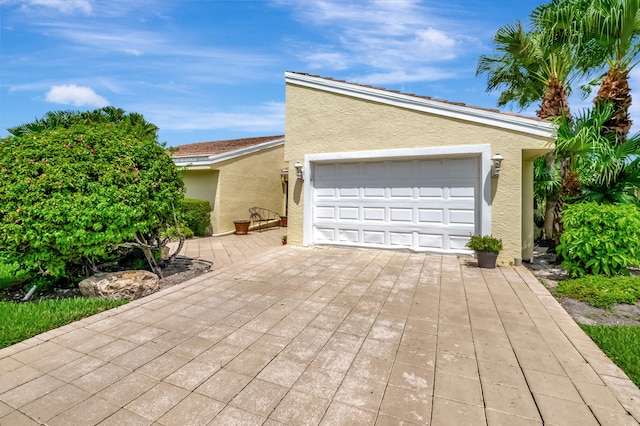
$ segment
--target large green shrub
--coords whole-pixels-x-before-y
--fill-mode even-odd
[[[206,236],[207,229],[210,224],[210,217],[211,209],[208,201],[190,198],[184,198],[180,212],[182,222],[192,231],[194,235],[202,237]]]
[[[93,265],[127,243],[147,247],[158,242],[160,237],[174,222],[174,206],[178,208],[183,197],[184,186],[178,170],[164,148],[157,140],[156,127],[148,123],[139,114],[125,114],[122,110],[110,107],[87,113],[64,113],[56,120],[57,114],[51,113],[44,119],[10,130],[14,135],[0,141],[0,243],[0,262],[20,271],[57,277],[65,276],[68,264]]]
[[[640,209],[634,205],[630,204],[599,205],[595,203],[580,203],[567,206],[562,219],[564,230],[557,250],[564,260],[562,266],[574,277],[579,276],[603,274],[609,276],[629,274],[629,267],[640,264]]]

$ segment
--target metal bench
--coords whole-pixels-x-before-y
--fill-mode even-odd
[[[264,208],[258,207],[253,207],[249,209],[250,215],[250,219],[252,223],[252,229],[261,232],[262,230],[274,225],[280,226],[281,215],[275,211]]]

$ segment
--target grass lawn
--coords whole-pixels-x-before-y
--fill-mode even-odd
[[[635,304],[640,298],[640,277],[617,277],[587,276],[582,278],[559,281],[556,294],[582,301],[595,307],[607,309],[616,303]],[[640,327],[634,326],[579,325],[608,357],[622,369],[636,385],[640,387]]]
[[[640,387],[640,327],[634,326],[615,326],[593,325],[580,325],[594,342],[602,349],[604,353],[622,369],[636,385]]]
[[[607,308],[616,303],[635,304],[640,298],[640,277],[617,277],[587,276],[582,278],[563,280],[559,282],[556,291],[557,294],[565,296],[588,303],[594,307],[603,308]]]
[[[98,313],[127,303],[127,301],[112,301],[93,298],[74,298],[70,299],[46,300],[24,303],[0,302],[0,349],[27,339],[36,335]]]

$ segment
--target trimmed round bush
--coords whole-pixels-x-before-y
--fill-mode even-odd
[[[27,273],[57,277],[64,276],[68,264],[93,265],[113,253],[124,244],[157,242],[175,222],[175,208],[179,207],[183,197],[184,187],[180,173],[156,135],[157,128],[147,122],[138,114],[126,114],[121,110],[109,107],[89,113],[65,113],[59,123],[50,119],[57,115],[52,113],[44,120],[9,130],[15,135],[0,141],[0,192],[2,196],[0,207],[0,262]]]

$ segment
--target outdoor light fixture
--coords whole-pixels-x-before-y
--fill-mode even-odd
[[[294,166],[296,170],[296,175],[298,179],[303,179],[303,167],[301,163],[299,162],[297,162]]]
[[[491,158],[492,164],[492,176],[495,177],[499,176],[501,168],[502,160],[503,162],[504,158],[500,153],[496,152],[496,154]]]

